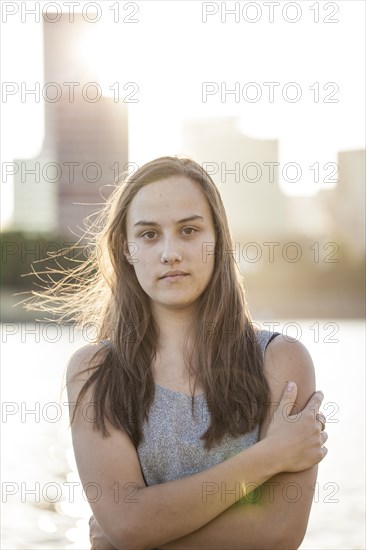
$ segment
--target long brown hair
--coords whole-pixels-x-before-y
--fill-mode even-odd
[[[269,400],[269,388],[263,372],[263,359],[256,335],[257,331],[251,319],[246,303],[242,277],[234,258],[232,240],[223,203],[218,190],[210,176],[201,166],[191,159],[166,156],[148,162],[121,183],[117,184],[95,224],[91,255],[88,260],[68,273],[45,294],[34,293],[42,303],[43,309],[51,308],[51,303],[59,302],[60,321],[70,318],[82,327],[94,321],[96,329],[96,343],[102,339],[110,339],[108,350],[92,368],[93,372],[80,390],[71,420],[74,421],[76,409],[86,391],[91,387],[95,416],[95,427],[105,436],[109,435],[105,421],[105,417],[118,429],[123,428],[137,448],[141,440],[143,425],[154,399],[155,387],[151,366],[157,352],[158,328],[152,314],[149,298],[142,289],[135,274],[134,268],[124,255],[124,247],[127,240],[126,219],[129,206],[140,189],[150,183],[173,176],[185,176],[199,185],[211,208],[215,232],[215,258],[213,272],[209,283],[199,299],[196,319],[190,326],[185,339],[193,342],[190,352],[186,346],[184,359],[190,373],[195,375],[195,387],[198,381],[203,388],[211,417],[211,424],[202,436],[206,449],[211,449],[226,433],[235,437],[253,430],[264,418]],[[194,410],[194,396],[192,396],[192,413]]]

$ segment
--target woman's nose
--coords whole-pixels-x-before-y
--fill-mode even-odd
[[[175,239],[171,238],[167,238],[164,240],[164,244],[161,255],[161,263],[170,263],[183,260],[182,259],[178,244]]]

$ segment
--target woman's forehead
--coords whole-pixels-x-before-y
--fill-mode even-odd
[[[131,219],[137,216],[149,216],[149,219],[159,214],[165,215],[169,210],[173,216],[175,212],[182,217],[192,216],[194,214],[206,217],[209,210],[209,204],[199,184],[183,176],[174,176],[148,184],[138,191],[129,208],[128,217]]]

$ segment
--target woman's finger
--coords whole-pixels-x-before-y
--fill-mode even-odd
[[[277,409],[276,413],[282,415],[284,418],[290,416],[292,408],[295,402],[297,394],[297,385],[293,382],[289,382],[285,388],[282,395],[281,400]]]
[[[324,394],[320,391],[316,391],[311,397],[308,402],[306,406],[307,409],[314,410],[317,415],[322,402],[324,398]]]

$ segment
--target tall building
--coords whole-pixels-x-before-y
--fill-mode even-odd
[[[365,196],[365,174],[366,160],[365,149],[358,150],[342,151],[338,153],[339,179],[337,186],[331,190],[325,190],[321,192],[321,196],[325,213],[326,212],[328,223],[331,229],[331,233],[343,243],[354,256],[364,256],[366,247],[365,244],[366,233],[365,228],[365,207],[366,203]]]
[[[210,174],[218,187],[226,208],[233,235],[250,239],[271,239],[284,237],[289,233],[287,205],[286,197],[278,186],[278,142],[274,140],[260,140],[251,138],[245,135],[237,128],[237,117],[193,119],[186,122],[183,129],[183,154],[190,156],[200,163]]]
[[[100,95],[96,82],[96,75],[93,69],[92,58],[88,64],[79,55],[81,38],[94,31],[95,26],[85,21],[81,14],[76,14],[73,22],[65,15],[57,22],[44,21],[44,82],[43,91],[46,96],[45,104],[45,137],[41,153],[35,159],[16,159],[19,168],[14,181],[14,228],[29,231],[46,231],[53,230],[71,236],[70,229],[74,233],[87,215],[99,208],[111,191],[116,178],[128,161],[128,133],[127,106],[122,101]]]

